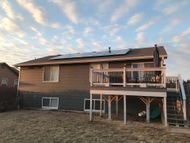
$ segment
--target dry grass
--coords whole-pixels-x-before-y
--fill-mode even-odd
[[[110,121],[97,117],[95,121],[92,123],[88,121],[89,117],[88,114],[77,113],[45,111],[37,111],[23,110],[19,111],[0,113],[0,142],[5,143],[9,142],[14,143],[18,142],[21,143],[40,142],[49,143],[56,142],[54,143],[73,142],[79,143],[82,142],[91,143],[96,142],[101,143],[110,142],[108,143],[127,142],[182,142],[189,142],[190,138],[190,134],[176,134],[168,132],[168,129],[159,124],[148,124],[137,122],[128,121],[127,125],[123,125],[123,121]]]

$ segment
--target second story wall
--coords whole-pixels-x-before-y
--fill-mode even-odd
[[[124,66],[125,64],[126,66],[126,68],[131,68],[131,65],[136,63],[140,63],[145,65],[147,67],[154,66],[153,59],[145,59],[147,60],[143,59],[145,60],[134,60],[128,61],[130,60],[126,61],[114,62],[110,62],[109,64],[109,68],[123,68]]]
[[[44,72],[44,68],[43,66],[29,67],[22,67],[21,70],[20,81],[20,85],[19,89],[22,91],[42,92],[61,92],[71,90],[85,90],[85,91],[89,90],[90,86],[89,81],[89,64],[78,64],[76,65],[59,65],[59,81],[57,82],[44,82],[43,79]]]

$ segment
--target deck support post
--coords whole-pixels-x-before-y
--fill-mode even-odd
[[[93,68],[91,66],[90,71],[90,86],[93,86]]]
[[[119,102],[118,96],[116,96],[116,115],[118,118],[118,100]]]
[[[102,117],[102,94],[100,94],[100,117]]]
[[[90,117],[90,121],[93,121],[93,117],[92,113],[93,115],[92,110],[92,94],[90,92],[90,114],[89,112]]]
[[[111,96],[109,94],[108,99],[108,120],[111,120]]]
[[[126,87],[126,66],[124,66],[123,71],[123,87]]]
[[[123,101],[124,106],[123,104],[124,109],[124,124],[126,124],[126,95],[122,95],[124,96]]]
[[[150,123],[150,98],[147,98],[146,103],[146,119],[147,123]]]
[[[183,115],[185,122],[187,119],[187,115],[186,111],[187,113],[186,108],[186,100],[183,100],[183,105],[182,103],[183,107]]]
[[[146,106],[146,122],[149,123],[150,123],[150,106],[151,102],[155,99],[154,98],[146,97],[148,98],[142,97],[140,99]]]
[[[167,102],[166,97],[164,97],[163,100],[163,105],[164,119],[164,125],[167,126],[167,104],[166,106]]]

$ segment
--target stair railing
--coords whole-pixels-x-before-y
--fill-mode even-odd
[[[184,120],[187,120],[186,105],[186,97],[185,90],[184,86],[183,81],[180,75],[176,76],[167,76],[166,79],[167,90],[170,91],[174,91],[179,93],[180,97],[179,97],[182,102],[182,106],[183,116]]]
[[[182,102],[183,108],[182,106],[183,110],[183,116],[184,120],[187,120],[186,107],[186,97],[185,90],[184,86],[183,81],[180,75],[178,75],[179,85],[180,89],[180,93],[182,98],[183,104]]]

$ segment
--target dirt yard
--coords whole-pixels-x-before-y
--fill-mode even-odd
[[[92,123],[88,121],[89,117],[88,114],[78,113],[65,112],[47,111],[39,111],[24,110],[20,111],[16,111],[10,112],[0,113],[0,142],[5,143],[35,143],[39,142],[48,143],[63,143],[67,142],[69,143],[73,142],[76,143],[107,143],[112,143],[123,142],[127,143],[134,142],[160,142],[164,143],[173,142],[190,142],[190,134],[179,134],[168,132],[169,128],[165,128],[160,124],[149,124],[137,122],[128,121],[126,126],[122,121],[108,121],[107,119],[103,119],[99,117],[96,117],[94,122]]]

